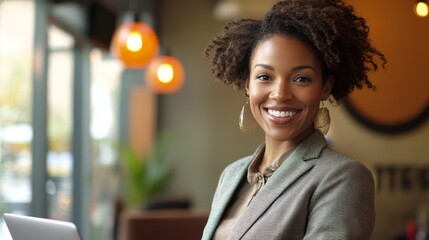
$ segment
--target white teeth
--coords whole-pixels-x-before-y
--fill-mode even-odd
[[[280,111],[269,109],[268,110],[269,115],[271,115],[277,117],[290,117],[294,115],[295,113],[296,115],[296,111]]]

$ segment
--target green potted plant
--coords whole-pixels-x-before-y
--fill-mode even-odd
[[[161,133],[155,140],[152,149],[145,155],[141,157],[128,145],[121,147],[121,161],[123,188],[123,198],[126,208],[142,208],[146,202],[156,195],[162,192],[165,188],[168,180],[171,174],[171,169],[164,163],[165,153],[165,149],[167,137],[167,133]]]

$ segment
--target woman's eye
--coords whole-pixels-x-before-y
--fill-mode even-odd
[[[310,82],[310,79],[306,77],[301,76],[294,79],[296,80],[293,81],[300,83],[306,83]]]
[[[270,80],[270,77],[268,75],[264,74],[261,74],[257,76],[257,79],[265,81],[268,80]]]

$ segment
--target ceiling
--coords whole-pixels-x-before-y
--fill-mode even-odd
[[[229,20],[239,18],[260,18],[270,9],[272,5],[279,0],[217,0],[214,5],[213,12],[214,17],[220,20]]]
[[[148,10],[155,16],[159,6],[163,0],[50,0],[51,4],[52,4],[50,13],[51,19],[57,25],[68,30],[76,36],[85,36],[85,38],[89,38],[94,44],[104,49],[108,49],[110,45],[110,41],[117,26],[118,22],[121,22],[125,16],[130,16],[130,12],[129,9],[133,9],[135,13],[142,13],[141,9]]]
[[[207,0],[213,7],[213,13],[216,18],[223,20],[245,17],[261,17],[277,0]],[[129,9],[150,9],[154,7],[154,5],[160,5],[161,0],[155,1],[157,0],[51,0],[51,2],[55,4],[70,3],[76,3],[82,6],[88,7],[94,4],[100,4],[116,14],[121,14],[125,12]]]
[[[103,48],[108,48],[114,31],[118,22],[122,21],[126,13],[130,13],[129,8],[138,13],[148,9],[155,19],[162,3],[162,0],[49,0],[52,4],[52,17],[60,22],[68,23],[69,31],[74,31],[82,34],[88,37],[95,43]],[[213,8],[213,15],[217,20],[225,21],[238,18],[249,17],[262,17],[277,0],[205,0],[210,2],[210,4]],[[156,18],[153,22],[157,22]]]
[[[88,8],[93,5],[100,5],[104,7],[110,11],[116,14],[121,14],[125,12],[130,9],[138,10],[139,9],[146,9],[151,8],[155,5],[159,5],[161,1],[149,0],[50,0],[54,5],[67,4],[77,4],[84,7],[84,8]]]

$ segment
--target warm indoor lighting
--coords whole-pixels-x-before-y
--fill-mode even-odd
[[[129,51],[133,52],[137,52],[140,50],[141,50],[143,44],[142,39],[142,37],[140,33],[138,32],[131,32],[128,37],[127,40],[127,45],[126,45],[129,50]]]
[[[160,56],[152,61],[148,66],[146,73],[146,79],[148,87],[154,91],[158,93],[172,93],[178,91],[182,87],[184,79],[184,70],[182,65],[176,58],[169,56]]]
[[[427,17],[428,15],[429,10],[426,1],[418,1],[415,5],[414,11],[415,9],[415,14],[420,17]]]
[[[168,83],[172,81],[174,76],[174,73],[173,66],[167,63],[166,63],[159,65],[157,72],[157,76],[160,82],[161,81],[163,83]]]
[[[159,46],[158,39],[154,31],[147,25],[141,22],[123,23],[114,33],[111,46],[112,53],[122,62],[125,67],[134,69],[139,68],[143,68],[147,66],[151,60],[157,56],[159,51]]]

